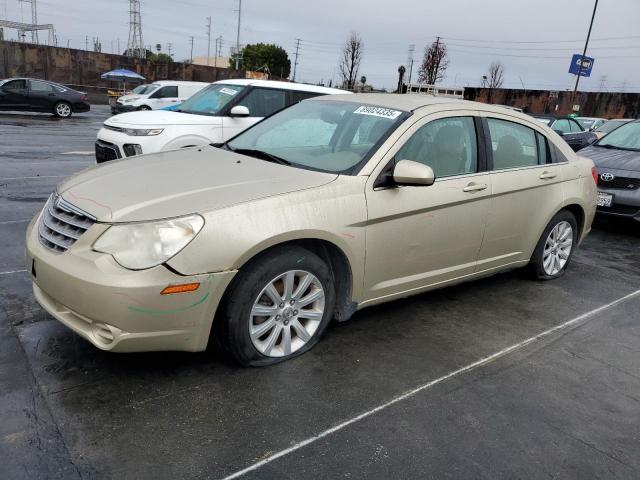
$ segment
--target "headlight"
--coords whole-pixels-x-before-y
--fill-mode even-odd
[[[163,132],[163,128],[145,129],[140,129],[122,128],[122,132],[130,136],[154,136],[158,135]]]
[[[141,270],[154,267],[165,262],[177,254],[197,235],[204,225],[204,219],[199,215],[191,215],[185,217],[153,222],[136,223],[119,225],[113,225],[100,236],[92,246],[95,251],[110,254],[123,267],[132,270]]]

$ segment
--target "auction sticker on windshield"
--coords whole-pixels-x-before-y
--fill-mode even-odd
[[[232,96],[236,95],[238,92],[234,90],[226,88],[223,88],[219,90],[221,91],[219,92]]]
[[[368,115],[386,118],[395,119],[401,115],[401,111],[384,108],[380,107],[366,106],[361,106],[355,110],[354,114]]]

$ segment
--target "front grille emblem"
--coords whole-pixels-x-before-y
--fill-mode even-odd
[[[600,178],[601,180],[607,182],[611,181],[615,178],[614,174],[608,172],[600,174]]]

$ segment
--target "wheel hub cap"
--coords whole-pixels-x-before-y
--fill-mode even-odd
[[[546,274],[552,276],[558,274],[565,266],[569,258],[572,249],[573,241],[573,230],[571,224],[563,220],[555,226],[549,234],[546,240],[543,252],[543,267]]]
[[[283,273],[268,283],[262,290],[254,302],[250,316],[249,333],[254,347],[265,356],[278,357],[289,355],[302,347],[313,337],[321,322],[324,314],[325,294],[321,283],[314,275],[309,272],[301,270],[295,270]]]

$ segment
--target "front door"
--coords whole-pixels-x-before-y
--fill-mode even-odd
[[[392,186],[375,187],[373,178],[367,186],[368,222],[366,240],[365,300],[372,301],[418,290],[472,274],[475,269],[477,256],[481,246],[491,198],[491,179],[484,167],[484,143],[477,133],[481,127],[479,121],[469,114],[455,112],[429,116],[419,121],[406,132],[388,158],[395,162],[406,159],[424,163],[432,167],[437,179],[432,186]]]
[[[29,101],[31,106],[34,110],[45,111],[52,111],[53,107],[58,97],[52,85],[46,82],[38,80],[29,80]]]
[[[223,133],[224,141],[228,140],[264,118],[271,115],[287,106],[287,91],[283,90],[267,88],[253,88],[233,106],[246,106],[249,111],[249,117],[227,117],[223,118]]]
[[[24,79],[18,79],[7,82],[0,87],[0,108],[5,110],[16,109],[23,110],[28,108],[28,94],[27,81]]]

